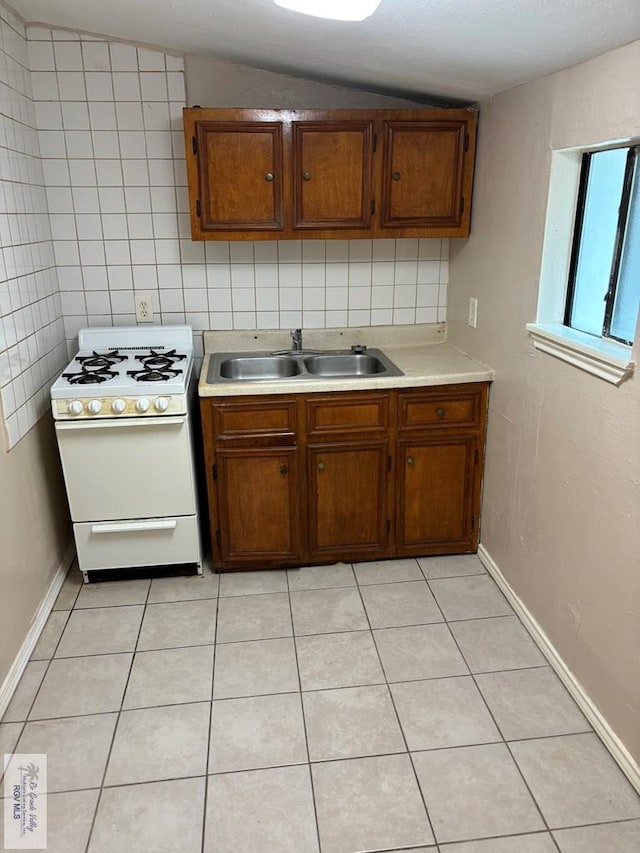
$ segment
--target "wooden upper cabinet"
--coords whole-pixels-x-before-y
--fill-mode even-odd
[[[469,210],[469,200],[465,198],[465,157],[470,144],[467,122],[463,120],[445,121],[385,121],[381,224],[385,228],[411,227],[459,229],[465,220],[465,208]]]
[[[192,237],[197,240],[324,239],[420,237],[464,237],[469,235],[477,114],[470,110],[427,109],[415,110],[270,110],[185,108],[184,121]]]
[[[294,229],[316,229],[369,228],[371,224],[372,178],[372,152],[373,122],[348,120],[339,121],[293,122],[293,157]]]
[[[196,121],[191,131],[191,145],[193,154],[188,163],[191,201],[192,233],[195,238],[212,236],[227,240],[229,231],[280,231],[283,226],[283,135],[282,122],[255,121]]]

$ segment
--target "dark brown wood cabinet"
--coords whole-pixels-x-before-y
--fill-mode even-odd
[[[477,549],[486,421],[488,382],[425,388],[247,397],[203,398],[201,402],[214,566],[218,569],[262,568],[434,554],[474,553]]]
[[[203,232],[222,235],[239,229],[254,231],[280,231],[283,226],[283,141],[282,122],[220,121],[202,121],[195,124],[191,150],[197,154],[199,167],[197,176],[196,205],[194,212]]]
[[[223,447],[216,451],[216,469],[213,475],[218,507],[218,524],[216,528],[222,562],[235,565],[250,564],[266,559],[282,564],[297,562],[301,557],[297,465],[297,453],[295,448],[253,447],[227,449]]]
[[[484,438],[486,427],[487,387],[484,383],[398,391],[398,420],[396,500],[396,553],[401,556],[474,552],[477,547],[479,528],[479,513],[484,455]]]
[[[297,411],[295,398],[231,398],[215,402],[202,401],[202,422],[213,553],[216,567],[238,568],[299,565],[304,552],[302,533],[304,522],[301,498],[301,483],[296,423]]]
[[[473,549],[475,525],[473,497],[474,463],[477,446],[476,438],[460,436],[445,437],[430,436],[411,440],[404,439],[399,442],[398,465],[398,522],[396,532],[396,547],[402,555],[421,555],[427,552],[449,553]]]
[[[293,228],[299,230],[358,228],[371,228],[372,210],[371,152],[373,136],[373,122],[352,120],[338,121],[293,122],[292,129]]]
[[[362,391],[354,394],[344,393],[310,395],[305,402],[305,436],[307,447],[308,554],[311,561],[347,559],[374,559],[388,553],[392,508],[389,502],[390,439],[390,396],[388,392],[370,392]]]
[[[471,198],[478,112],[466,109],[380,110],[270,110],[185,108],[184,117],[192,238],[196,240],[222,239],[243,240],[316,238],[463,237],[469,234]]]
[[[446,120],[398,121],[384,121],[384,159],[380,224],[384,228],[434,228],[453,229],[460,228],[465,220],[465,205],[470,204],[470,187],[465,196],[465,160],[470,142],[468,123],[465,118],[451,119]]]

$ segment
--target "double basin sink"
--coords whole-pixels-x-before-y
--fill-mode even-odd
[[[217,353],[211,356],[207,378],[208,383],[271,380],[282,380],[398,376],[404,374],[381,350],[357,346],[349,350],[327,351],[320,352],[307,350],[270,353],[265,352]]]

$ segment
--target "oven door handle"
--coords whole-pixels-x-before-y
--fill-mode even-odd
[[[177,526],[177,519],[165,519],[163,520],[156,520],[129,522],[109,522],[93,524],[91,528],[91,534],[97,534],[120,533],[147,531],[174,530]]]
[[[83,429],[119,428],[134,427],[148,427],[155,428],[184,425],[186,421],[186,416],[174,417],[153,417],[116,419],[104,418],[97,420],[90,420],[58,421],[55,425],[56,430],[64,431],[68,430]]]

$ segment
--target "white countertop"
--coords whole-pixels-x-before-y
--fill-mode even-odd
[[[495,374],[490,367],[472,358],[446,341],[446,324],[426,324],[411,326],[364,327],[341,329],[312,329],[303,331],[304,349],[349,349],[354,343],[380,348],[405,375],[399,376],[377,376],[338,378],[290,378],[273,380],[206,382],[210,355],[216,352],[276,351],[290,348],[291,342],[288,330],[204,332],[205,355],[201,369],[198,392],[201,397],[327,392],[369,389],[382,389],[491,381]]]

